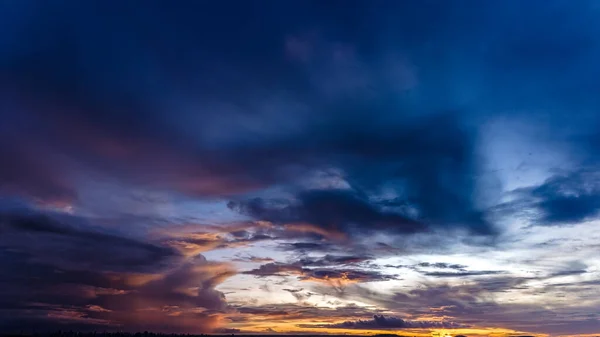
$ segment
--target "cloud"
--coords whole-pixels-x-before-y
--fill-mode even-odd
[[[448,272],[423,272],[423,274],[427,276],[438,277],[461,277],[478,276],[495,275],[505,273],[504,271],[492,271],[494,270],[488,271],[485,270],[481,271],[468,271],[464,270],[466,271]]]
[[[279,223],[310,223],[332,232],[357,233],[368,231],[387,231],[393,233],[402,233],[407,234],[427,231],[436,227],[435,223],[429,224],[418,217],[414,217],[401,210],[386,210],[376,202],[351,190],[310,190],[299,193],[294,201],[278,200],[267,200],[256,198],[245,201],[231,202],[227,205],[232,209],[256,219]],[[462,223],[458,226],[469,226],[468,224]]]
[[[36,260],[45,261],[59,266],[84,270],[90,268],[100,271],[129,272],[153,272],[160,268],[164,268],[171,262],[178,261],[178,255],[173,249],[124,237],[88,229],[83,219],[66,214],[44,213],[32,210],[13,210],[0,212],[0,231],[3,235],[0,239],[0,246],[27,252],[33,255]],[[29,239],[32,235],[36,237],[36,244],[28,244]]]
[[[328,254],[324,256],[319,258],[315,258],[305,257],[297,262],[305,266],[313,266],[317,267],[328,266],[351,265],[359,264],[374,259],[370,256],[346,255],[332,255]]]
[[[66,327],[79,329],[83,331],[105,329],[145,330],[191,332],[208,332],[222,324],[221,319],[227,308],[225,296],[214,288],[236,272],[230,264],[210,262],[200,255],[193,258],[187,258],[168,247],[91,229],[81,218],[72,215],[38,211],[30,209],[4,209],[0,215],[0,267],[8,272],[0,276],[0,282],[5,285],[0,293],[2,307],[5,313],[0,321],[0,331],[19,331],[28,326],[40,331],[54,330]],[[31,244],[31,236],[36,238],[35,244]]]
[[[49,202],[70,202],[74,200],[77,194],[75,186],[71,183],[64,172],[40,149],[37,151],[32,151],[27,144],[19,144],[19,140],[4,134],[0,140],[0,159],[4,164],[0,170],[0,193],[4,194],[35,198],[42,201]]]
[[[506,273],[505,271],[493,270],[468,270],[466,265],[454,264],[438,262],[436,263],[423,262],[412,266],[394,266],[399,267],[411,268],[419,272],[424,275],[434,277],[462,277],[479,276],[494,275]]]
[[[350,191],[320,190],[304,192],[298,196],[298,205],[269,206],[263,199],[254,199],[244,203],[230,202],[229,206],[242,214],[248,215],[258,219],[280,223],[307,222],[332,231],[348,232],[353,226],[361,228],[385,229],[389,228],[404,232],[413,232],[420,227],[418,223],[401,214],[379,210],[367,201],[360,198]]]
[[[240,248],[267,241],[284,240],[291,238],[301,238],[307,236],[301,233],[299,234],[292,230],[282,227],[277,227],[270,223],[266,222],[243,221],[219,225],[201,224],[188,224],[178,229],[170,228],[157,234],[164,238],[163,243],[168,246],[172,247],[187,256],[191,256],[208,251],[217,249]],[[251,256],[243,257],[239,256],[236,261],[262,262],[259,258]]]
[[[357,283],[378,281],[393,280],[397,278],[395,275],[387,275],[379,273],[380,272],[346,269],[337,270],[333,269],[314,269],[305,273],[302,279],[339,283],[343,285],[349,283]]]
[[[547,226],[574,224],[597,218],[600,207],[600,187],[597,182],[599,177],[595,171],[585,170],[581,170],[573,172],[554,175],[535,187],[520,189],[514,192],[517,196],[516,200],[499,206],[502,214],[511,213],[527,213],[536,225]]]
[[[378,282],[398,279],[398,275],[390,275],[381,273],[377,271],[364,269],[350,266],[341,268],[337,266],[325,268],[316,268],[303,265],[303,261],[301,260],[294,263],[270,263],[262,265],[258,268],[242,272],[242,274],[253,275],[260,278],[269,277],[277,277],[296,276],[298,280],[303,281],[320,283],[325,285],[337,292],[343,293],[347,286],[355,283]],[[307,294],[300,294],[296,290],[285,289],[298,299],[308,297]]]
[[[263,264],[258,268],[242,272],[244,274],[253,275],[259,277],[282,276],[297,275],[300,280],[324,282],[339,284],[343,284],[361,282],[365,282],[382,281],[396,279],[396,276],[382,274],[378,272],[351,268],[311,268],[302,264],[302,260],[292,264],[278,263],[273,263]]]
[[[545,276],[547,280],[555,277],[571,276],[584,274],[588,272],[588,265],[576,260],[569,263],[565,265],[561,266],[554,271]]]
[[[289,249],[297,250],[301,252],[319,252],[319,251],[323,252],[327,252],[335,249],[335,245],[330,243],[308,242],[293,242],[291,243],[282,243],[280,247],[284,250]]]
[[[467,266],[459,264],[452,264],[439,262],[435,263],[423,262],[416,265],[419,267],[429,267],[443,269],[456,269],[458,270],[465,269]]]
[[[213,333],[222,334],[237,334],[242,332],[242,330],[241,329],[231,328],[218,328],[213,331]]]
[[[410,317],[447,317],[456,323],[473,327],[482,326],[494,326],[505,324],[518,331],[527,331],[539,333],[550,333],[558,331],[562,333],[593,333],[597,327],[597,322],[593,322],[589,315],[599,304],[595,301],[584,302],[568,308],[550,303],[560,303],[561,299],[556,302],[546,302],[549,307],[542,307],[537,303],[525,301],[505,301],[504,297],[515,292],[527,296],[540,296],[550,290],[557,291],[558,284],[542,285],[551,280],[551,274],[539,277],[521,277],[506,275],[491,275],[485,278],[464,280],[458,284],[431,281],[409,290],[381,291],[357,284],[347,288],[344,293],[328,293],[349,300],[358,300],[362,302],[386,308],[391,311],[400,312]],[[570,293],[580,290],[584,292],[589,285],[584,283],[565,285]]]
[[[243,272],[243,274],[255,275],[260,277],[273,276],[286,276],[290,274],[301,274],[304,272],[304,268],[301,266],[296,264],[296,265],[276,263],[270,263],[262,265],[258,268]]]
[[[173,247],[185,255],[192,256],[211,250],[229,248],[238,248],[250,245],[257,242],[264,241],[273,240],[277,238],[262,234],[251,234],[246,237],[235,237],[226,232],[217,233],[213,232],[198,232],[194,233],[188,233],[164,240],[166,245]]]
[[[32,262],[31,256],[2,251],[2,267],[12,271],[0,277],[6,285],[1,292],[3,309],[6,314],[0,321],[0,329],[7,332],[18,331],[31,327],[38,331],[49,331],[65,328],[75,328],[85,331],[102,329],[111,330],[121,329],[129,331],[150,330],[167,332],[208,332],[221,325],[222,314],[228,309],[222,292],[214,290],[215,286],[234,273],[229,265],[212,263],[200,258],[175,266],[171,270],[153,274],[136,276],[126,273],[108,273],[100,271],[79,271],[57,267],[46,263]],[[133,276],[139,280],[142,276],[146,277],[143,282],[132,280]]]
[[[0,197],[19,197],[29,205],[25,210],[0,207],[0,259],[2,284],[3,326],[91,326],[156,328],[209,330],[220,325],[227,304],[215,287],[234,272],[231,265],[204,261],[201,254],[218,249],[225,255],[242,248],[251,250],[243,262],[264,264],[244,273],[262,278],[282,275],[344,289],[343,298],[355,296],[387,308],[425,315],[435,306],[469,325],[469,320],[530,328],[538,315],[552,327],[595,327],[583,315],[532,291],[529,278],[510,277],[511,271],[476,270],[454,263],[407,265],[430,282],[419,288],[414,282],[386,297],[367,293],[362,283],[395,279],[370,265],[373,260],[414,253],[474,254],[475,246],[512,236],[539,235],[514,228],[527,221],[539,226],[575,225],[598,217],[598,83],[600,47],[595,3],[584,0],[573,3],[504,2],[444,3],[434,9],[417,1],[377,4],[362,2],[347,6],[325,6],[312,2],[246,4],[148,2],[142,12],[126,2],[108,1],[89,3],[36,1],[26,6],[17,1],[0,3]],[[553,271],[536,279],[551,286],[558,278],[585,279],[582,283],[564,279],[565,288],[594,287],[593,263]],[[501,125],[495,139],[488,140],[490,126],[506,120],[533,125],[526,133]],[[530,299],[539,306],[501,303],[501,296]],[[596,306],[573,299],[582,312],[599,312]],[[192,233],[175,229],[180,223],[198,223]],[[499,257],[515,246],[497,246],[490,259]],[[240,222],[231,228],[214,229],[233,218]],[[546,228],[542,235],[550,239],[560,228]],[[445,284],[443,278],[460,277],[461,284]],[[256,21],[249,13],[271,13]],[[159,202],[146,202],[155,193],[162,197]],[[121,201],[141,197],[140,203]],[[577,290],[560,295],[575,297]],[[290,263],[278,262],[290,254]]]
[[[246,317],[252,318],[252,324],[272,324],[275,319],[280,318],[288,322],[301,324],[317,320],[338,321],[346,319],[349,317],[368,317],[383,311],[369,306],[365,307],[352,304],[344,305],[339,304],[335,307],[319,306],[298,302],[299,303],[278,303],[266,305],[254,306],[247,304],[242,306],[236,307],[236,312],[231,314],[229,317],[234,320]]]
[[[91,175],[100,174],[136,185],[209,199],[229,197],[248,215],[280,220],[305,220],[327,232],[386,231],[402,234],[452,228],[478,234],[491,234],[496,232],[475,200],[480,187],[473,178],[481,169],[477,154],[477,131],[462,119],[469,114],[452,107],[419,107],[395,98],[406,77],[413,87],[417,82],[410,55],[396,57],[394,51],[381,56],[365,55],[355,44],[325,40],[324,48],[318,48],[285,30],[273,29],[264,37],[262,26],[242,31],[250,40],[272,40],[263,57],[252,58],[260,64],[249,66],[242,57],[210,39],[180,35],[183,21],[201,30],[224,24],[213,20],[166,19],[160,33],[178,38],[159,39],[150,44],[138,40],[134,43],[88,6],[65,5],[55,16],[40,10],[30,30],[18,31],[19,40],[28,42],[4,52],[0,68],[7,71],[1,82],[10,85],[2,99],[14,108],[2,113],[3,120],[19,120],[14,125],[16,140],[0,140],[8,149],[12,143],[31,144],[32,150],[18,152],[33,158],[43,152],[51,172],[78,172],[74,175],[48,174],[37,186],[57,190],[65,184],[68,196],[77,195]],[[288,201],[290,214],[275,214],[273,208],[262,214],[251,213],[247,195],[280,185],[291,186],[296,197]],[[319,171],[336,169],[353,191],[329,191],[303,188],[303,180]],[[133,23],[123,17],[114,17],[132,34],[155,31],[152,17],[165,14],[162,5],[154,4]],[[186,55],[203,54],[205,58],[174,59],[163,55],[159,50],[180,50]],[[286,51],[294,56],[307,53],[311,64],[284,61]],[[257,50],[244,44],[234,49],[253,53]],[[281,87],[267,97],[257,93]],[[24,190],[28,178],[14,181]],[[179,7],[173,15],[188,17]],[[332,209],[319,209],[320,203],[327,203]],[[383,189],[394,192],[389,196],[380,195]],[[328,81],[314,80],[321,73]],[[311,50],[323,55],[313,59]],[[271,197],[261,199],[270,207]],[[208,45],[216,49],[205,55]],[[300,88],[292,83],[309,83]],[[115,5],[126,12],[126,5]],[[239,104],[230,101],[235,96]]]
[[[592,218],[597,214],[600,207],[600,187],[596,182],[598,177],[596,173],[592,172],[580,172],[565,176],[556,176],[549,179],[542,185],[535,188],[531,191],[531,195],[535,198],[540,198],[536,206],[542,214],[537,223],[544,225],[550,225],[566,223],[575,223]]]
[[[261,263],[269,263],[274,262],[274,259],[269,257],[248,256],[241,256],[237,258],[232,261],[240,262],[244,262]]]
[[[313,325],[309,324],[301,325],[301,327],[323,328],[356,329],[366,330],[379,329],[438,329],[442,328],[446,329],[457,328],[463,328],[468,327],[458,323],[447,321],[410,321],[395,317],[386,317],[382,315],[374,315],[373,319],[367,320],[345,321],[340,323],[328,324],[315,324]]]
[[[288,292],[295,298],[299,301],[303,301],[311,297],[315,293],[307,292],[303,292],[304,289],[302,288],[298,289],[282,289],[287,292]]]

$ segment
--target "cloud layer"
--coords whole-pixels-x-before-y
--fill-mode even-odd
[[[0,267],[0,331],[73,329],[184,332],[352,332],[403,330],[428,335],[431,330],[450,329],[469,335],[537,333],[598,333],[598,219],[600,207],[598,87],[600,50],[599,7],[594,1],[461,1],[437,3],[426,1],[386,1],[221,3],[149,0],[141,7],[123,1],[32,1],[0,2]]]

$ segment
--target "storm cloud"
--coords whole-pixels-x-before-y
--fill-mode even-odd
[[[596,333],[598,326],[597,222],[600,208],[600,140],[599,131],[600,26],[596,1],[533,0],[529,1],[308,1],[214,2],[150,0],[143,3],[117,1],[0,1],[0,267],[0,333],[35,326],[39,331],[61,329],[149,330],[171,332],[322,332],[327,329],[480,329],[491,333],[500,327],[512,334]]]
[[[567,225],[597,219],[600,208],[600,189],[598,175],[595,170],[588,169],[564,174],[559,174],[551,177],[536,187],[518,190],[514,192],[517,196],[516,200],[500,207],[506,212],[525,212],[530,213],[536,225],[546,226]]]
[[[68,215],[48,213],[22,208],[3,210],[0,216],[0,262],[5,272],[0,278],[2,285],[2,309],[6,313],[0,321],[0,327],[4,331],[22,331],[26,325],[37,331],[55,330],[67,326],[88,330],[124,328],[128,330],[147,329],[162,331],[211,331],[218,323],[219,312],[223,313],[227,309],[224,295],[213,288],[235,272],[228,264],[211,263],[199,255],[190,261],[171,248],[91,229],[81,218]],[[183,289],[198,287],[197,290],[189,290],[182,293]]]

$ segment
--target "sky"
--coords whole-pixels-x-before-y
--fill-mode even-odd
[[[0,332],[73,330],[86,331],[149,331],[174,333],[349,334],[393,333],[428,337],[433,331],[472,336],[584,336],[600,333],[600,82],[600,2],[594,0],[304,1],[1,0],[0,11]]]

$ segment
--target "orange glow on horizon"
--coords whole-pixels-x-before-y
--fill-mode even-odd
[[[455,336],[459,335],[476,336],[503,337],[508,337],[516,335],[526,335],[538,337],[547,337],[547,334],[537,334],[509,329],[494,327],[480,327],[449,329],[375,329],[369,330],[361,329],[327,328],[318,326],[320,325],[335,324],[350,320],[352,318],[344,317],[327,317],[331,319],[324,319],[320,317],[300,317],[302,313],[289,313],[277,315],[249,315],[250,320],[242,323],[236,323],[230,324],[226,327],[241,329],[241,334],[263,334],[267,333],[278,334],[306,334],[308,333],[330,335],[358,335],[395,334],[402,336],[429,337],[436,333],[442,336]],[[591,335],[582,337],[591,337]]]

